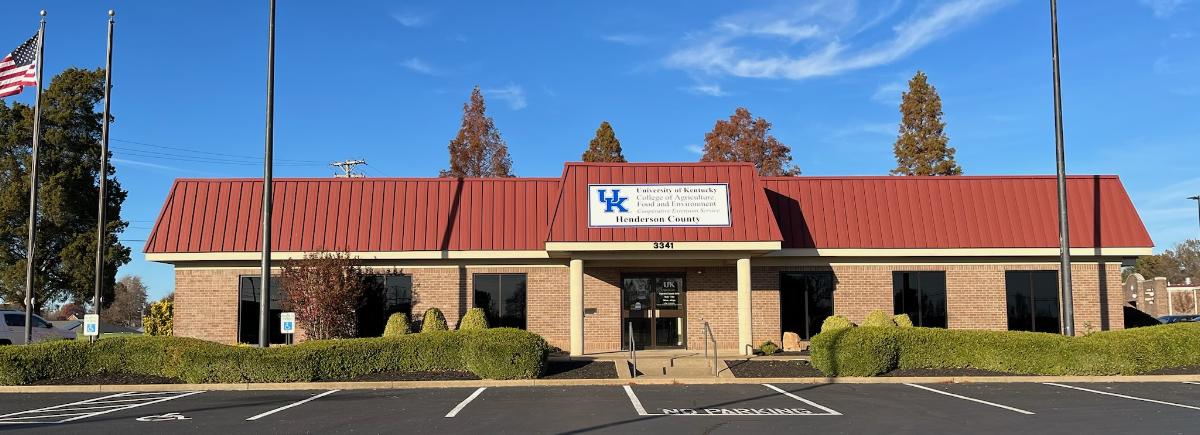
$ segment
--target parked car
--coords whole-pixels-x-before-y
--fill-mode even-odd
[[[25,312],[13,310],[0,310],[0,316],[2,320],[0,324],[0,345],[17,344],[24,343]],[[32,315],[32,336],[33,342],[39,342],[60,339],[75,339],[76,333],[57,328],[39,316]]]
[[[1170,315],[1158,317],[1158,320],[1164,324],[1176,323],[1183,322],[1200,322],[1200,316],[1196,315]]]

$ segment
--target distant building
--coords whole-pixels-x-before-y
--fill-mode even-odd
[[[305,253],[326,250],[348,251],[382,274],[358,311],[360,334],[377,336],[388,313],[439,307],[453,326],[468,307],[483,307],[493,325],[524,328],[544,336],[552,345],[577,353],[616,351],[628,347],[630,330],[638,348],[703,348],[703,324],[709,323],[720,348],[739,351],[791,331],[808,340],[829,314],[842,314],[859,323],[873,310],[908,314],[917,325],[969,329],[1060,331],[1056,182],[1053,176],[876,177],[759,177],[748,163],[567,163],[560,178],[303,178],[275,180],[272,242],[275,260],[302,258]],[[261,179],[180,179],[175,182],[145,246],[146,259],[176,266],[174,334],[228,343],[258,342]],[[1075,320],[1078,332],[1123,328],[1121,263],[1152,252],[1152,241],[1117,176],[1070,176],[1068,182]],[[279,286],[273,286],[272,323],[281,311]],[[272,342],[284,340],[273,325]]]

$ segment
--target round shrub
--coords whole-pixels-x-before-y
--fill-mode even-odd
[[[869,313],[861,326],[868,327],[895,327],[897,324],[893,321],[892,316],[881,310],[877,310]]]
[[[485,379],[530,379],[539,377],[544,372],[548,350],[548,345],[542,337],[530,332],[513,328],[493,328],[464,333],[466,344],[463,356],[468,370]]]
[[[828,376],[874,376],[891,371],[897,367],[899,356],[899,348],[896,336],[900,329],[888,327],[872,327],[865,326],[856,328],[844,328],[818,334],[810,341],[811,364],[816,368]]]
[[[839,315],[834,315],[826,318],[822,323],[820,330],[821,333],[847,328],[855,327],[854,323],[850,321],[847,317]]]
[[[448,330],[447,323],[443,314],[437,307],[426,310],[422,318],[421,332],[438,331],[444,331]]]
[[[385,337],[391,337],[400,336],[411,333],[411,323],[407,313],[393,313],[388,318],[383,335]]]
[[[767,355],[771,355],[777,353],[779,349],[778,345],[777,345],[771,341],[766,341],[759,346],[759,350],[762,354]]]
[[[489,328],[488,322],[482,309],[476,307],[469,309],[459,323],[458,330],[481,330]]]
[[[896,326],[903,328],[910,328],[915,327],[910,317],[906,314],[898,314],[893,317],[893,321]]]

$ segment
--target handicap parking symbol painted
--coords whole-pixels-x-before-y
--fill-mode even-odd
[[[186,420],[190,420],[190,418],[176,412],[159,415],[154,415],[137,418],[136,420],[140,422],[156,422],[167,421]]]

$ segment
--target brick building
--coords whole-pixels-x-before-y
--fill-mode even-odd
[[[453,326],[469,307],[483,307],[492,324],[527,328],[573,354],[621,350],[633,339],[638,348],[702,347],[704,323],[708,322],[720,348],[741,350],[791,331],[807,340],[829,314],[844,314],[858,323],[872,310],[908,314],[919,326],[1060,331],[1056,186],[1053,176],[873,177],[759,177],[751,165],[735,163],[566,164],[560,178],[461,179],[428,178],[277,179],[274,186],[272,257],[276,262],[318,251],[344,251],[358,257],[373,274],[370,294],[359,307],[359,333],[377,335],[387,314],[403,310],[419,315],[428,307],[439,307]],[[175,265],[175,334],[229,343],[258,341],[261,181],[252,179],[177,179],[145,247],[146,259]],[[1117,176],[1071,176],[1067,183],[1076,331],[1116,329],[1123,327],[1121,263],[1151,252],[1152,243]],[[284,308],[277,291],[270,302],[274,316]]]

